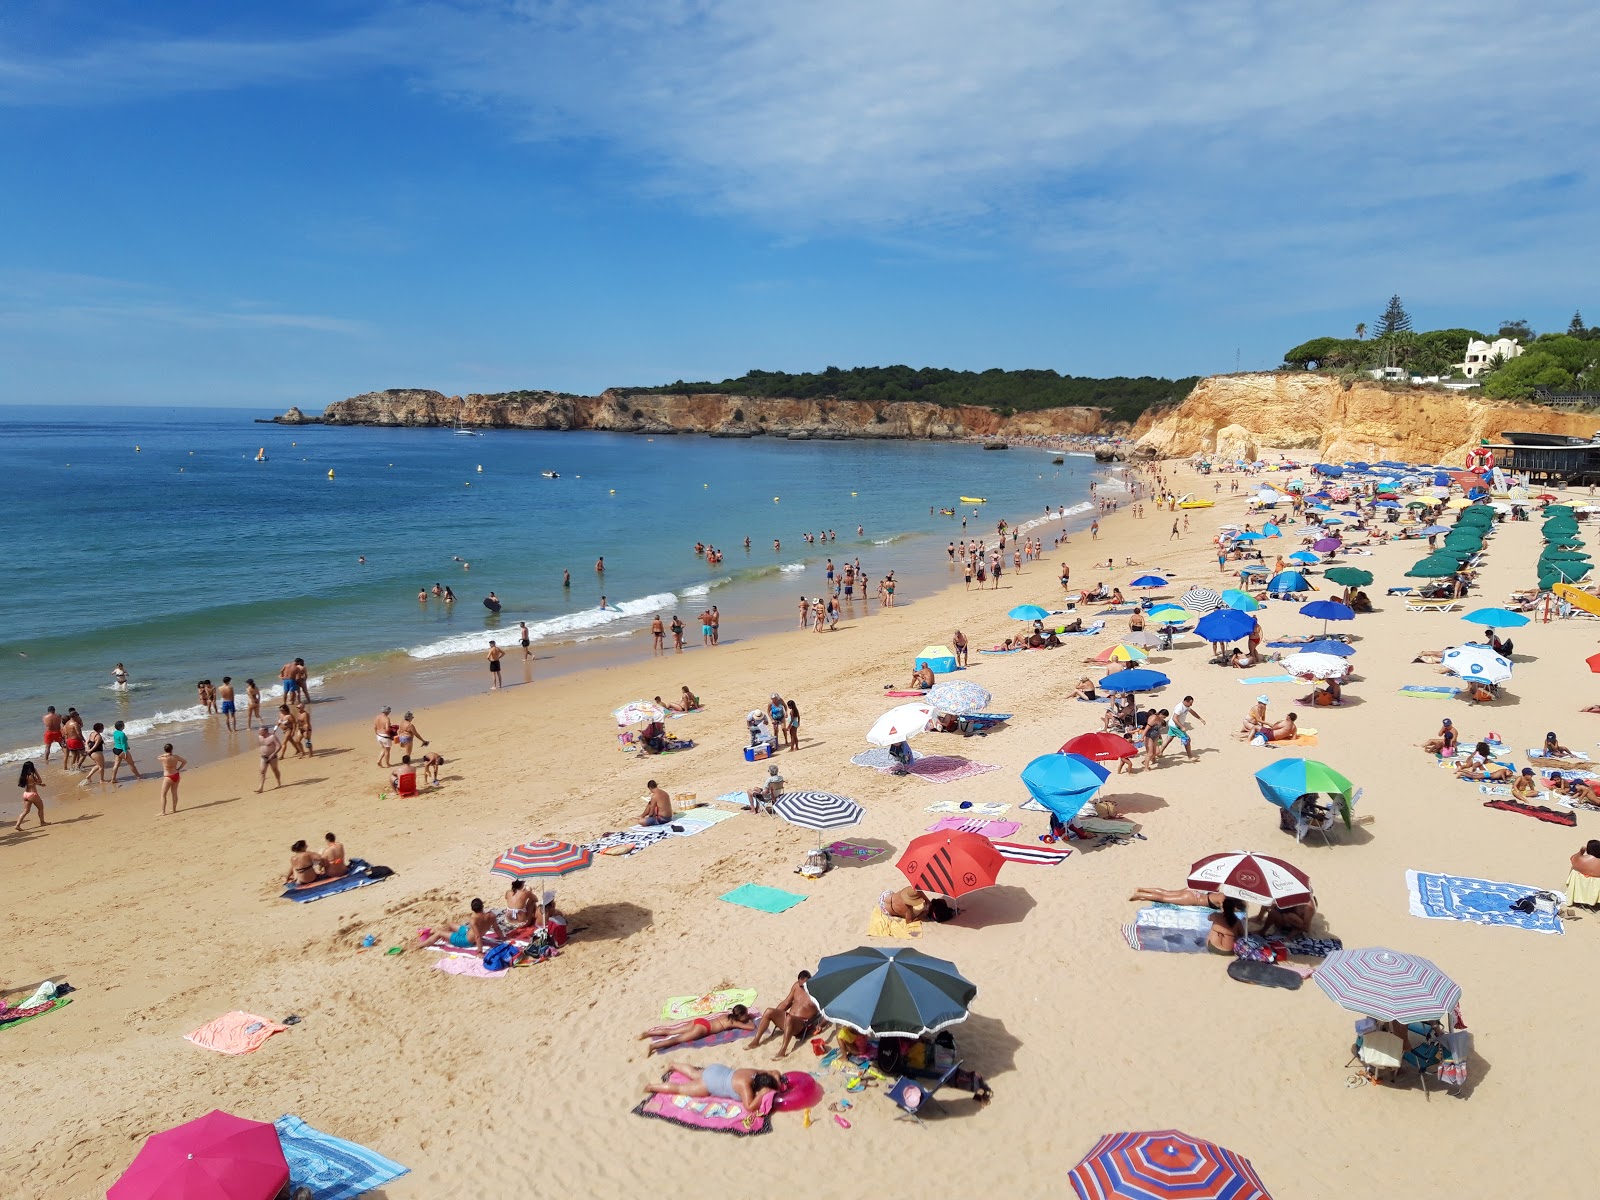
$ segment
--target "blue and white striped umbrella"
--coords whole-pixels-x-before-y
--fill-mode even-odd
[[[961,715],[986,712],[993,700],[992,694],[981,686],[965,681],[946,681],[937,683],[924,697],[924,701],[929,707],[951,715]]]
[[[796,791],[781,793],[772,806],[777,815],[794,825],[819,832],[852,826],[860,822],[864,814],[862,807],[852,799],[835,794],[817,791]]]

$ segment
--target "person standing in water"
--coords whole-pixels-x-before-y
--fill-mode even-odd
[[[118,662],[113,669],[111,673],[113,677],[113,687],[119,690],[126,690],[129,684],[129,679],[128,674],[122,662]]]
[[[531,639],[529,630],[526,621],[521,621],[519,624],[520,643],[523,650],[525,661],[533,657],[531,649]]]
[[[600,555],[597,559],[595,566],[595,570],[597,574],[603,574],[605,571],[604,557]]]
[[[571,582],[570,570],[563,570],[563,576],[562,587],[570,590]]]
[[[231,681],[231,676],[224,676],[221,683],[216,690],[216,699],[219,706],[219,710],[224,719],[226,728],[232,731],[237,731],[236,716],[236,693]]]

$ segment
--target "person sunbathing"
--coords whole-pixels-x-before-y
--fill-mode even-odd
[[[1425,650],[1418,653],[1411,661],[1414,663],[1424,663],[1437,664],[1442,662],[1444,650]]]
[[[1208,951],[1222,955],[1233,956],[1237,937],[1247,931],[1245,915],[1246,907],[1242,901],[1230,897],[1224,899],[1221,909],[1212,915],[1206,943]]]
[[[1450,718],[1444,718],[1437,736],[1419,744],[1423,751],[1445,757],[1453,757],[1457,749],[1458,734]]]
[[[338,878],[348,873],[345,848],[333,832],[326,832],[325,837],[325,845],[320,856],[320,864],[323,877],[327,879]]]
[[[1213,891],[1203,892],[1191,888],[1173,889],[1164,889],[1149,887],[1139,887],[1130,895],[1129,900],[1162,903],[1183,906],[1206,907],[1220,912],[1225,898],[1222,893]]]
[[[1074,617],[1071,621],[1067,622],[1060,627],[1059,633],[1080,633],[1084,630],[1083,622],[1081,617]]]
[[[1358,590],[1350,602],[1350,606],[1355,613],[1373,613],[1373,607],[1371,599],[1364,590]]]
[[[308,850],[306,842],[302,839],[292,844],[289,870],[285,880],[286,885],[304,886],[318,882],[321,860],[318,855]]]
[[[929,665],[925,662],[914,671],[908,686],[910,690],[927,690],[932,688],[935,683],[934,673]]]
[[[1103,728],[1108,731],[1118,731],[1131,727],[1136,717],[1135,702],[1131,694],[1125,693],[1108,708],[1103,719]]]
[[[1291,711],[1280,721],[1268,727],[1268,742],[1280,742],[1291,741],[1299,736],[1296,713]]]
[[[802,970],[782,1002],[764,1013],[756,1027],[754,1036],[748,1049],[756,1049],[769,1029],[776,1027],[782,1030],[782,1039],[777,1057],[782,1058],[789,1052],[792,1043],[797,1043],[807,1037],[820,1018],[820,1011],[804,986],[811,977],[809,970]]]
[[[1260,734],[1269,734],[1272,727],[1267,718],[1268,696],[1262,695],[1257,698],[1244,719],[1239,732],[1242,737],[1248,739]]]
[[[1342,704],[1342,688],[1338,681],[1329,679],[1317,682],[1313,692],[1301,698],[1298,702],[1318,707],[1335,706]]]
[[[1317,911],[1315,896],[1310,900],[1297,905],[1281,906],[1275,903],[1268,906],[1258,917],[1255,932],[1265,935],[1275,932],[1291,937],[1309,934],[1312,921]]]
[[[421,949],[439,945],[447,945],[457,950],[474,948],[480,951],[502,940],[499,924],[495,914],[487,910],[481,897],[471,900],[469,916],[467,922],[448,933],[434,933],[422,943]]]
[[[1073,691],[1074,698],[1078,700],[1094,701],[1098,698],[1096,688],[1092,680],[1086,676],[1082,676],[1077,682]]]
[[[897,890],[888,889],[881,893],[878,902],[879,909],[887,916],[912,921],[921,921],[926,914],[930,905],[929,897],[921,890],[913,886],[908,886]]]
[[[1456,768],[1457,778],[1472,781],[1504,783],[1512,777],[1512,768],[1491,761],[1488,743],[1479,741],[1476,745],[1473,753],[1465,758]]]
[[[668,1063],[669,1072],[676,1072],[687,1077],[683,1082],[652,1082],[645,1085],[647,1093],[662,1093],[698,1098],[716,1098],[736,1101],[748,1111],[756,1111],[761,1093],[769,1091],[780,1096],[786,1085],[782,1077],[748,1068],[735,1069],[722,1064],[709,1064],[702,1068],[688,1064]]]
[[[724,1013],[653,1026],[641,1033],[638,1040],[650,1040],[648,1052],[652,1054],[677,1046],[693,1042],[712,1035],[737,1030],[752,1031],[755,1027],[744,1004],[737,1004]]]

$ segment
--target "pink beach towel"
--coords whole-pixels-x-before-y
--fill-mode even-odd
[[[511,973],[507,970],[490,971],[483,964],[480,956],[459,954],[446,954],[433,964],[434,968],[450,974],[475,978],[498,979],[506,978]]]
[[[756,1111],[748,1112],[737,1101],[718,1098],[694,1098],[661,1093],[650,1095],[632,1110],[635,1114],[677,1123],[693,1129],[731,1134],[737,1136],[753,1136],[770,1132],[773,1092],[763,1092]],[[688,1077],[673,1070],[667,1077],[671,1082],[683,1082]]]
[[[999,769],[996,765],[980,763],[957,756],[929,755],[915,760],[908,769],[909,774],[930,783],[950,783]]]
[[[217,1018],[184,1037],[199,1047],[230,1055],[246,1054],[256,1050],[274,1034],[285,1031],[287,1027],[258,1016],[240,1011],[232,1011]]]
[[[929,832],[946,831],[979,833],[991,839],[1012,837],[1022,827],[1018,822],[1002,820],[990,820],[956,817],[947,817],[928,827]]]

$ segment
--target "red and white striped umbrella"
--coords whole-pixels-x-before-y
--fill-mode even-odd
[[[1191,865],[1187,886],[1194,889],[1220,891],[1223,895],[1258,904],[1275,904],[1286,907],[1302,904],[1310,900],[1312,895],[1310,879],[1296,867],[1273,857],[1244,852],[1228,852],[1208,856]]]
[[[591,866],[593,853],[585,847],[554,840],[540,840],[516,846],[499,855],[490,868],[491,872],[519,879],[548,876],[562,876]]]

